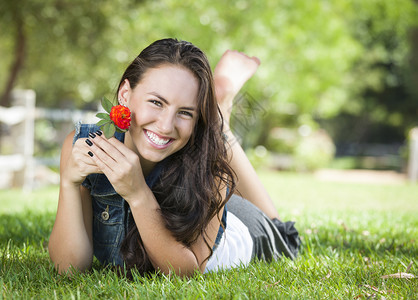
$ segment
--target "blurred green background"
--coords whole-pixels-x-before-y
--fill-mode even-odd
[[[259,57],[262,63],[257,73],[244,88],[236,109],[233,125],[251,159],[257,166],[270,165],[280,169],[313,170],[321,167],[364,168],[404,170],[408,131],[418,124],[418,0],[324,0],[320,1],[292,0],[227,1],[221,0],[192,1],[188,0],[106,0],[98,1],[70,0],[8,0],[0,2],[0,106],[10,106],[9,92],[13,87],[36,90],[37,107],[81,109],[96,109],[102,95],[113,97],[120,76],[132,59],[146,46],[155,40],[166,37],[174,37],[192,42],[206,53],[213,67],[226,49],[234,49]],[[37,137],[36,154],[42,156],[59,154],[59,142],[56,137],[60,125],[48,120],[38,120],[37,125]]]

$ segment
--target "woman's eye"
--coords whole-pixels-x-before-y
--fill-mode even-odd
[[[148,102],[150,102],[158,106],[162,106],[162,103],[160,101],[156,100],[151,100]]]
[[[183,115],[187,116],[188,117],[193,118],[193,114],[187,111],[180,111],[180,114]]]

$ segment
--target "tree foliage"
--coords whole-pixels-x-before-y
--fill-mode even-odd
[[[112,94],[123,70],[139,51],[154,40],[166,37],[174,37],[191,41],[206,52],[213,66],[228,47],[260,57],[262,64],[257,74],[245,87],[247,94],[264,108],[265,114],[257,120],[249,134],[250,144],[263,143],[270,128],[277,126],[298,126],[304,124],[316,126],[318,120],[333,130],[334,137],[340,135],[347,127],[337,127],[340,116],[347,116],[354,120],[359,116],[368,120],[380,120],[403,130],[413,126],[417,115],[417,93],[412,78],[416,78],[416,72],[410,65],[417,56],[411,57],[409,32],[418,21],[418,7],[412,0],[338,0],[306,1],[302,0],[284,1],[267,0],[259,1],[183,0],[132,1],[112,0],[93,1],[71,0],[17,0],[1,2],[0,11],[0,39],[0,55],[4,62],[0,67],[0,89],[5,86],[15,59],[18,29],[21,22],[26,41],[24,61],[13,86],[36,89],[39,105],[62,106],[71,104],[80,107],[97,102],[102,96]]]
[[[417,70],[411,63],[417,60],[418,54],[416,46],[414,51],[413,45],[417,43],[418,18],[417,5],[411,1],[375,1],[354,1],[352,12],[347,17],[347,24],[350,29],[350,34],[362,45],[362,53],[350,70],[352,77],[350,91],[350,104],[342,107],[337,117],[325,123],[329,131],[334,134],[334,139],[340,142],[393,142],[401,143],[411,127],[418,125],[418,96],[416,84]]]

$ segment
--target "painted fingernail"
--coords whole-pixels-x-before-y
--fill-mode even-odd
[[[88,155],[91,157],[93,157],[93,153],[90,151],[88,151]]]
[[[102,134],[102,131],[98,130],[97,132],[96,130],[96,134],[99,136],[103,135]]]
[[[89,134],[89,138],[90,137],[94,139],[96,136],[94,133],[90,132]]]
[[[91,146],[94,144],[88,139],[87,138],[85,142],[90,146]]]

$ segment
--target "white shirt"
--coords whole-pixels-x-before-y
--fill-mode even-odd
[[[246,265],[252,260],[253,246],[253,241],[247,227],[231,212],[227,211],[227,226],[218,246],[211,257],[210,257],[206,266],[205,273],[211,271],[216,271],[220,269],[227,269],[242,265]]]

